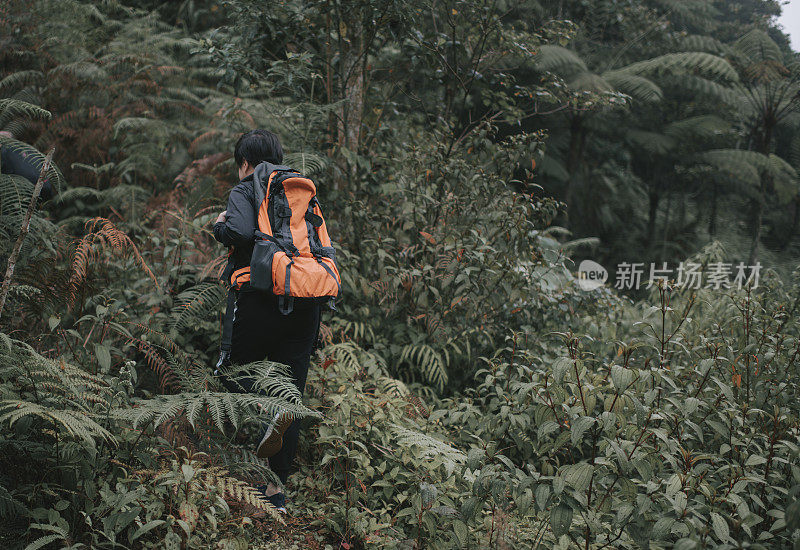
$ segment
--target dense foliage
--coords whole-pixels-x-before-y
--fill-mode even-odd
[[[0,5],[0,129],[14,133],[0,142],[42,164],[53,147],[55,163],[46,172],[58,195],[38,203],[16,251],[35,185],[20,176],[0,175],[0,257],[15,267],[0,324],[0,546],[12,548],[682,548],[800,548],[800,386],[800,274],[794,240],[798,220],[797,57],[771,20],[780,8],[772,0],[612,1],[559,2],[336,0],[321,2],[82,0],[9,1]],[[343,293],[336,314],[326,316],[303,400],[282,365],[267,361],[234,369],[232,377],[256,371],[263,395],[226,393],[213,373],[226,289],[217,279],[226,256],[209,231],[234,181],[233,140],[254,126],[275,130],[283,140],[288,162],[316,180],[341,262]],[[575,284],[570,257],[612,262],[760,260],[765,267],[757,287],[692,289],[661,280],[632,300],[605,287],[589,292]],[[305,420],[297,471],[289,480],[290,515],[280,515],[252,486],[274,476],[250,451],[262,418],[281,408]]]

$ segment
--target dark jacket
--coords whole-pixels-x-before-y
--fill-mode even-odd
[[[222,277],[229,286],[232,273],[236,270],[250,265],[251,258],[254,245],[254,233],[257,228],[257,211],[255,207],[254,184],[254,179],[252,174],[243,179],[232,189],[228,200],[226,218],[224,222],[219,222],[214,225],[214,235],[216,240],[225,246],[233,248]]]
[[[41,168],[41,163],[37,168],[36,157],[31,152],[4,143],[0,151],[0,169],[3,174],[17,175],[25,178],[34,184],[37,182]],[[55,193],[47,175],[44,180],[42,189],[40,195],[41,199],[46,201],[53,198]]]

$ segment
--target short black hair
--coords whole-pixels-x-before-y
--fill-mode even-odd
[[[243,134],[239,138],[235,144],[234,157],[237,166],[241,166],[246,159],[253,168],[265,161],[275,164],[281,164],[283,157],[283,151],[278,137],[275,133],[261,129],[256,129]]]

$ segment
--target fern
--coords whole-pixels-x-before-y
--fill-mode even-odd
[[[34,104],[16,99],[5,98],[0,100],[0,128],[5,128],[6,125],[14,119],[19,118],[47,120],[52,117],[50,112]]]
[[[1,80],[0,81],[0,93],[8,93],[5,91],[32,84],[41,83],[45,76],[41,71],[35,70],[24,70],[10,74]]]
[[[783,63],[783,54],[779,46],[771,39],[767,33],[760,29],[754,28],[746,33],[734,43],[734,47],[735,51],[744,55],[748,60],[757,62],[770,61],[778,63]]]
[[[377,379],[376,384],[379,391],[383,394],[387,394],[391,396],[404,398],[405,397],[410,396],[410,392],[406,385],[402,381],[386,376],[382,376]]]
[[[135,428],[151,424],[154,428],[179,415],[185,415],[193,429],[203,413],[208,413],[220,431],[225,431],[226,421],[238,429],[246,419],[265,418],[272,418],[279,412],[288,413],[292,418],[319,417],[318,413],[298,403],[290,403],[280,398],[247,394],[203,391],[201,392],[187,392],[175,395],[157,396],[151,399],[137,400],[135,409],[118,409],[113,412],[115,418],[131,423]]]
[[[629,65],[624,68],[625,72],[635,74],[682,73],[699,74],[734,82],[739,80],[738,74],[728,61],[720,57],[704,52],[684,52],[667,54]]]
[[[649,79],[636,74],[632,74],[624,70],[616,70],[607,72],[602,75],[605,81],[613,88],[641,101],[656,101],[662,99],[663,95],[662,89]]]
[[[269,516],[279,523],[285,524],[282,514],[256,489],[251,485],[228,475],[227,470],[216,468],[208,468],[205,473],[205,481],[208,486],[215,486],[219,490],[220,494],[230,497],[241,503],[249,505],[258,509],[266,511]]]
[[[440,354],[430,346],[426,344],[420,344],[416,345],[406,345],[402,350],[399,359],[400,363],[406,363],[410,365],[418,372],[422,375],[425,380],[441,390],[444,389],[448,379],[446,368],[447,364]]]
[[[6,521],[29,514],[29,511],[25,505],[14,497],[15,496],[2,485],[0,485],[0,518]]]
[[[789,200],[797,193],[798,187],[797,173],[791,165],[781,158],[774,154],[766,155],[753,151],[730,149],[709,151],[698,155],[700,159],[735,178],[754,186],[760,186],[762,173],[768,175],[772,180],[781,199],[785,202]]]
[[[171,314],[169,329],[173,335],[179,331],[209,318],[213,318],[220,310],[226,299],[228,292],[224,287],[217,283],[201,283],[182,292],[177,297],[175,306]]]
[[[277,397],[293,404],[301,404],[301,395],[296,385],[292,382],[293,374],[291,367],[271,361],[260,361],[239,366],[233,365],[224,368],[221,373],[232,383],[243,389],[245,379],[253,392],[262,393],[273,397]]]
[[[33,417],[43,420],[47,423],[54,425],[55,429],[61,432],[65,432],[68,436],[92,444],[99,440],[104,440],[111,443],[116,442],[113,435],[85,413],[71,410],[59,410],[27,401],[17,400],[2,400],[0,404],[0,423],[5,424],[10,428],[22,418]]]
[[[72,268],[72,276],[70,281],[73,301],[76,296],[79,287],[87,277],[89,269],[89,265],[102,260],[100,254],[107,251],[112,251],[123,256],[131,256],[143,271],[154,283],[158,288],[158,283],[153,273],[147,265],[138,249],[131,239],[111,222],[103,218],[95,218],[86,223],[88,233],[79,242],[73,255]]]
[[[44,165],[45,155],[35,148],[21,141],[5,136],[0,136],[0,147],[7,148],[18,152],[30,160],[35,169],[40,172]],[[51,162],[48,169],[47,174],[48,181],[57,191],[64,183],[64,177],[61,171],[55,164]]]
[[[415,447],[420,450],[422,459],[429,460],[436,458],[440,459],[444,464],[448,476],[452,474],[458,467],[466,463],[467,455],[462,451],[445,442],[430,435],[394,424],[392,430],[397,440],[398,444],[403,447]]]
[[[563,47],[554,45],[543,45],[538,50],[535,64],[538,70],[556,72],[560,74],[568,74],[588,70],[584,61],[573,51]]]
[[[328,167],[330,162],[328,157],[313,153],[307,152],[297,152],[295,153],[287,153],[284,157],[284,164],[290,166],[305,175],[313,177],[323,173]]]

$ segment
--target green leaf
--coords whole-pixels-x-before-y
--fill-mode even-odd
[[[550,521],[554,536],[557,537],[568,533],[573,519],[573,511],[571,507],[563,503],[551,509]]]
[[[135,541],[136,539],[150,531],[155,528],[165,523],[165,521],[160,519],[155,519],[143,525],[136,530],[131,536],[129,540],[131,542]]]
[[[571,440],[573,445],[575,445],[580,441],[581,441],[585,432],[596,420],[592,417],[582,416],[573,421],[571,428]]]
[[[40,538],[30,544],[26,546],[24,550],[38,550],[45,547],[52,542],[59,540],[64,540],[64,536],[56,534],[54,535],[47,535]]]
[[[761,456],[757,455],[752,455],[745,461],[745,466],[753,466],[763,464],[767,462],[767,459]]]
[[[567,357],[559,357],[554,363],[552,368],[554,381],[558,384],[562,383],[566,373],[571,366],[571,360]]]
[[[550,493],[550,487],[546,485],[542,484],[537,487],[535,493],[535,500],[538,508],[542,512],[546,507],[547,503]]]
[[[566,483],[572,487],[577,491],[584,491],[588,486],[593,474],[593,466],[586,462],[582,462],[568,467],[568,468],[564,477]]]
[[[618,365],[613,365],[611,371],[611,378],[615,388],[620,391],[625,389],[630,383],[633,378],[633,374],[630,370]]]
[[[59,316],[54,315],[49,317],[48,321],[48,325],[51,331],[55,329],[60,323],[61,319],[60,316]]]
[[[719,540],[724,542],[729,539],[729,528],[727,523],[723,517],[719,514],[715,512],[711,513],[712,526],[715,534]]]
[[[469,537],[469,531],[466,525],[463,521],[459,520],[454,520],[453,527],[455,534],[460,546],[463,547],[467,546],[468,541]]]
[[[656,522],[653,527],[651,534],[651,538],[658,540],[664,540],[671,533],[671,529],[675,522],[674,518],[660,517]]]
[[[100,368],[102,372],[109,372],[111,365],[111,356],[110,351],[108,347],[102,344],[95,344],[94,347],[96,357]]]
[[[187,463],[181,464],[181,470],[185,481],[188,482],[193,478],[195,472],[193,466]]]

